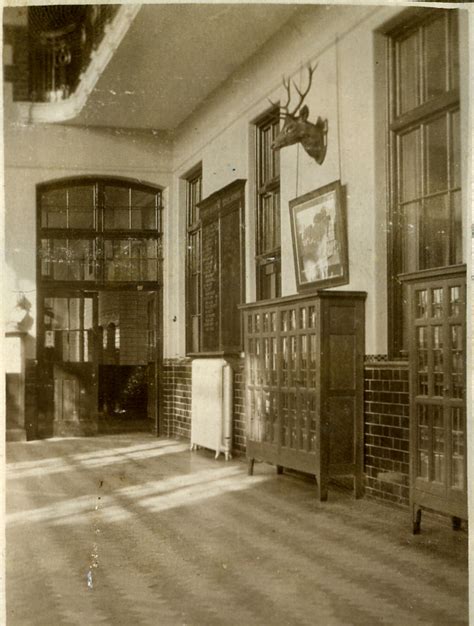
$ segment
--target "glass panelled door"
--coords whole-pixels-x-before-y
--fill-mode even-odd
[[[49,396],[46,400],[46,409],[54,435],[74,434],[79,435],[93,434],[97,429],[97,347],[96,343],[97,331],[97,293],[61,293],[56,291],[53,296],[45,295],[43,299],[41,343],[42,341],[41,364],[46,389],[50,390]]]

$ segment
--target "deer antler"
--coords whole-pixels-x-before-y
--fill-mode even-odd
[[[308,83],[306,90],[302,93],[294,81],[293,80],[293,84],[296,90],[300,97],[300,100],[296,107],[290,115],[294,116],[300,108],[303,103],[305,98],[309,92],[312,84],[312,80],[313,74],[317,67],[318,63],[316,63],[314,67],[311,67],[311,64],[308,64],[308,72],[309,76]]]
[[[283,105],[279,105],[280,117],[282,120],[287,116],[294,116],[298,111],[303,103],[306,96],[311,88],[313,72],[317,69],[317,62],[313,68],[309,63],[308,68],[309,78],[307,87],[304,92],[299,89],[294,80],[292,81],[284,76],[281,79],[287,93],[287,102]],[[300,98],[300,100],[295,109],[291,112],[289,110],[289,106],[291,99],[291,82],[292,82]],[[277,104],[268,98],[269,102],[273,107],[277,107]]]
[[[267,98],[273,107],[278,107],[279,111],[280,119],[284,119],[289,112],[289,109],[288,109],[291,98],[291,86],[290,79],[283,76],[282,79],[283,86],[284,86],[287,93],[287,101],[285,105],[279,105],[268,98]]]

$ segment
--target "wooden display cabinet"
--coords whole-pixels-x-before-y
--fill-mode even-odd
[[[409,302],[410,421],[410,494],[414,535],[420,532],[422,509],[430,509],[451,516],[454,529],[460,528],[461,519],[467,519],[466,412],[465,394],[466,382],[465,354],[466,346],[466,277],[465,265],[407,274],[402,277],[408,288]]]
[[[356,498],[363,494],[363,370],[365,321],[364,316],[365,292],[321,291],[313,294],[282,298],[243,306],[244,316],[245,367],[247,430],[247,456],[251,475],[256,459],[276,464],[278,474],[286,467],[315,475],[321,500],[327,500],[328,480],[330,476],[348,475],[353,477]]]

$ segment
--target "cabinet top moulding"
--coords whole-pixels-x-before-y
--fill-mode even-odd
[[[367,296],[367,292],[361,291],[354,291],[340,290],[336,291],[324,290],[318,290],[313,292],[282,297],[277,299],[262,300],[250,303],[243,304],[238,307],[242,310],[245,310],[255,308],[261,308],[296,302],[294,303],[316,299],[331,298],[349,298],[365,300]]]
[[[214,221],[219,213],[225,212],[227,208],[231,206],[234,210],[234,203],[240,200],[242,196],[243,189],[246,183],[246,179],[236,179],[236,180],[208,196],[202,200],[197,204],[201,213],[201,221]]]
[[[466,271],[466,264],[459,264],[457,265],[440,267],[431,269],[419,270],[419,271],[402,274],[399,275],[399,279],[404,282],[418,281],[424,279],[443,278],[447,278],[451,275],[455,275]]]

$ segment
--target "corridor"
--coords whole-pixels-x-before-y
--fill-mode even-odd
[[[7,444],[7,626],[48,625],[224,625],[354,625],[467,624],[467,532],[451,532],[449,522],[425,515],[420,536],[412,536],[409,512],[366,500],[355,501],[348,492],[332,487],[327,504],[316,501],[313,481],[292,475],[277,476],[274,468],[258,463],[253,477],[248,477],[243,460],[217,460],[207,451],[190,452],[186,444],[142,433]]]

